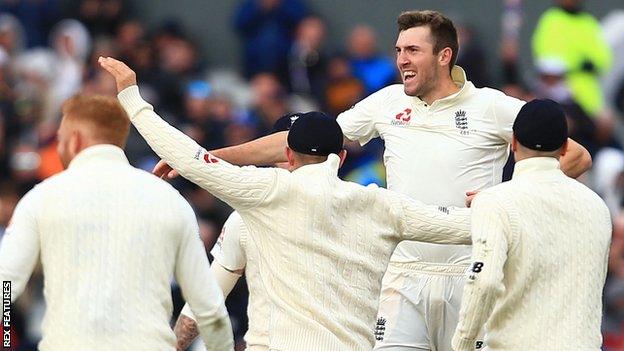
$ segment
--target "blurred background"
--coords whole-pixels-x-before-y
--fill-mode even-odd
[[[614,230],[604,302],[604,350],[624,350],[624,163],[622,119],[624,112],[624,5],[621,0],[582,1],[576,0],[475,0],[471,1],[387,0],[223,0],[219,1],[77,0],[0,0],[0,240],[16,203],[33,185],[62,170],[56,151],[55,134],[59,124],[61,103],[76,92],[115,95],[115,83],[96,64],[97,57],[103,55],[122,59],[137,71],[141,92],[159,114],[209,149],[242,143],[270,132],[274,120],[289,112],[321,109],[335,116],[375,90],[400,81],[394,65],[394,43],[397,35],[396,18],[404,10],[437,9],[453,19],[460,34],[459,62],[475,85],[493,87],[520,98],[548,97],[562,103],[567,114],[571,136],[592,152],[594,168],[580,179],[605,198],[613,216]],[[44,309],[41,271],[37,269],[24,295],[13,306],[13,350],[36,350]],[[192,204],[200,222],[201,234],[208,255],[231,209],[184,179],[176,179],[173,183]],[[349,144],[349,156],[340,176],[364,184],[375,182],[383,186],[385,175],[381,157],[383,145],[379,139],[362,148]],[[243,279],[227,300],[239,350],[244,348],[242,337],[246,329],[246,288]],[[151,171],[158,159],[134,130],[125,150],[132,165]],[[183,301],[176,285],[172,282],[177,317]]]

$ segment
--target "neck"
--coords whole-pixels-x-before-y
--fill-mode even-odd
[[[434,85],[436,87],[429,92],[418,97],[422,100],[429,105],[433,104],[437,100],[442,99],[458,92],[461,89],[455,83],[452,79],[450,75],[444,75],[445,78],[439,81],[439,83]]]

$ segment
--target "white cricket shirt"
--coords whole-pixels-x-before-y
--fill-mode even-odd
[[[214,258],[213,264],[219,264],[229,271],[238,273],[244,270],[249,291],[248,314],[248,330],[245,335],[246,350],[268,350],[269,343],[268,336],[268,326],[267,322],[270,318],[270,301],[260,278],[258,253],[253,242],[250,241],[248,230],[240,215],[235,210],[229,217],[223,226],[221,234],[211,252]]]
[[[13,298],[17,298],[24,288],[38,259],[42,262],[44,281],[44,295],[47,307],[42,326],[42,339],[38,346],[39,350],[175,350],[176,338],[169,324],[172,313],[171,277],[175,276],[198,321],[198,328],[209,350],[233,350],[232,331],[221,291],[211,273],[194,214],[190,206],[176,190],[158,177],[130,166],[121,148],[111,145],[97,145],[82,150],[71,162],[67,170],[44,181],[27,193],[18,204],[0,247],[0,280],[13,282]]]
[[[508,146],[511,141],[513,122],[524,101],[507,96],[500,91],[488,88],[477,88],[467,80],[463,69],[455,65],[452,71],[452,77],[456,84],[461,87],[460,91],[445,98],[437,100],[430,106],[419,98],[406,95],[401,84],[388,86],[362,100],[351,109],[340,114],[337,119],[346,137],[364,144],[376,137],[380,137],[385,141],[384,163],[386,167],[388,189],[400,192],[425,203],[447,206],[465,206],[465,192],[485,189],[501,182],[503,168],[508,156]],[[395,251],[392,260],[399,262],[419,261],[437,263],[468,263],[470,256],[470,246],[446,246],[417,242],[402,242]]]
[[[371,350],[374,344],[374,329],[382,278],[395,245],[402,240],[419,240],[444,244],[466,244],[471,243],[467,209],[427,206],[404,195],[376,187],[366,187],[338,179],[339,157],[332,153],[324,163],[305,165],[292,172],[277,168],[238,167],[217,158],[155,114],[151,106],[140,97],[137,86],[132,86],[117,94],[136,128],[156,153],[182,175],[227,203],[241,214],[259,253],[260,276],[270,300],[270,318],[266,322],[269,329],[269,348],[279,350],[318,351]]]
[[[603,200],[583,184],[567,176],[560,170],[557,159],[549,157],[536,157],[517,162],[512,180],[489,189],[476,196],[472,206],[473,263],[464,290],[460,318],[453,341],[453,349],[459,351],[473,351],[475,339],[485,324],[485,344],[487,350],[566,350],[599,351],[601,346],[602,291],[605,281],[612,228],[609,211]]]

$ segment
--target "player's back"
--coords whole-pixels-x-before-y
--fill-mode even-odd
[[[498,301],[488,323],[486,341],[490,350],[522,350],[533,347],[550,350],[599,350],[601,343],[600,325],[602,304],[601,295],[606,273],[608,252],[611,234],[611,225],[609,213],[603,201],[593,192],[582,184],[566,176],[558,170],[518,174],[510,181],[488,191],[495,195],[510,213],[509,220],[512,230],[508,244],[507,260],[504,271],[504,293]]]
[[[37,187],[37,195],[41,196],[38,220],[45,284],[44,291],[47,307],[43,325],[43,339],[40,345],[41,350],[76,350],[80,349],[103,350],[130,348],[135,350],[174,349],[175,337],[168,324],[172,311],[170,281],[174,271],[176,254],[181,237],[182,215],[185,203],[177,191],[165,182],[146,172],[134,168],[117,158],[89,161],[83,158],[73,161],[68,170],[44,182]]]
[[[373,331],[382,278],[392,252],[405,229],[403,197],[388,190],[341,181],[336,175],[338,156],[330,155],[328,161],[322,164],[304,166],[293,172],[282,171],[273,192],[266,198],[267,205],[249,210],[239,210],[260,253],[261,275],[273,304],[270,323],[271,348],[306,350],[370,350],[374,344]],[[432,219],[431,227],[443,222]]]

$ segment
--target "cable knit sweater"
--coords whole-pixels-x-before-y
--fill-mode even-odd
[[[72,161],[67,170],[42,182],[20,200],[0,247],[0,280],[12,282],[14,300],[22,292],[38,259],[42,262],[44,277],[44,295],[47,307],[42,326],[42,339],[39,350],[95,350],[175,350],[175,336],[169,324],[172,312],[171,277],[175,276],[198,321],[199,328],[208,350],[231,350],[233,346],[232,332],[222,294],[209,269],[209,264],[199,237],[197,223],[191,207],[178,192],[165,182],[148,173],[130,166],[122,150],[114,145],[96,145],[81,151]]]
[[[169,125],[153,112],[152,107],[141,98],[135,85],[121,92],[118,96],[136,128],[156,153],[184,176],[226,202],[239,212],[249,229],[249,245],[255,245],[260,254],[259,271],[270,300],[269,339],[270,349],[299,351],[312,350],[370,350],[374,342],[373,331],[382,277],[392,252],[399,241],[407,239],[446,244],[470,244],[468,216],[470,210],[427,206],[386,190],[342,181],[337,176],[339,157],[331,154],[325,163],[306,165],[292,172],[274,168],[236,167],[213,156],[185,135]]]
[[[601,350],[601,332],[602,291],[605,280],[611,233],[610,213],[603,201],[587,187],[562,173],[555,158],[527,158],[516,163],[512,180],[484,191],[475,198],[472,208],[473,262],[465,288],[459,323],[452,343],[455,350],[474,350],[476,336],[485,322],[485,344],[487,351],[502,350]]]

